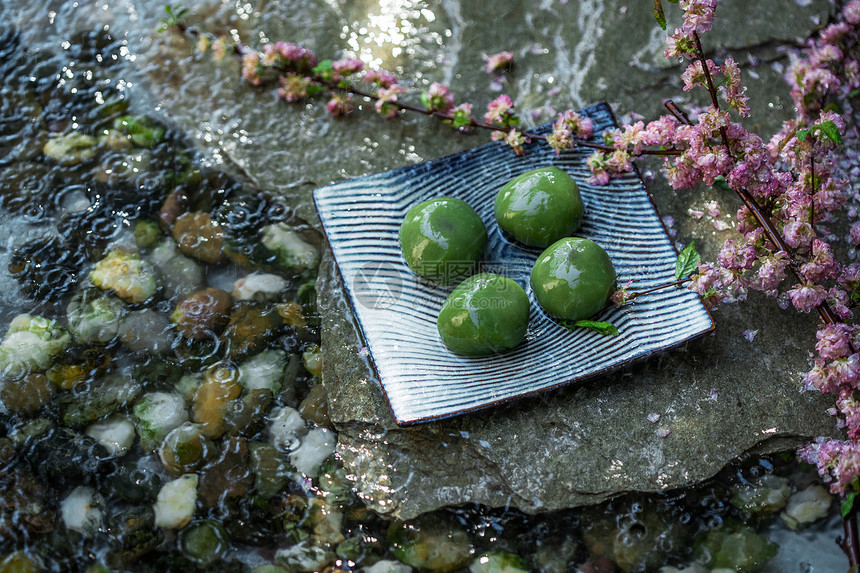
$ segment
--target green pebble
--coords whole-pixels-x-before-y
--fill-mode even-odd
[[[149,220],[138,220],[134,227],[134,235],[137,247],[141,249],[147,249],[153,247],[157,242],[161,234],[161,230],[156,222]]]
[[[603,309],[615,286],[616,274],[609,256],[599,245],[587,239],[569,237],[560,240],[548,247],[536,260],[531,275],[531,286],[539,303],[548,314],[559,319],[573,321],[587,319]]]
[[[229,549],[228,536],[222,527],[216,522],[209,520],[205,520],[185,527],[180,534],[180,547],[184,556],[199,565],[205,567],[212,565],[223,558]]]
[[[495,200],[495,215],[500,227],[509,233],[517,240],[529,246],[546,247],[560,239],[569,236],[577,230],[581,223],[584,213],[584,206],[576,183],[567,173],[557,167],[546,167],[525,172],[504,185],[498,193]]]
[[[471,274],[487,243],[487,232],[482,220],[468,204],[458,199],[443,197],[419,203],[409,210],[399,230],[399,240],[404,257],[410,269],[416,274],[430,279],[441,284],[454,284]]]
[[[466,356],[479,356],[503,352],[516,346],[523,340],[528,326],[529,300],[524,290],[513,280],[489,273],[481,273],[467,279],[454,289],[443,305],[437,320],[437,326],[442,342],[454,353]]]

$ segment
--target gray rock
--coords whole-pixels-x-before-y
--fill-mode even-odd
[[[595,502],[632,490],[663,491],[708,478],[746,450],[766,451],[795,446],[814,436],[837,431],[825,411],[832,400],[803,390],[800,379],[814,340],[815,317],[780,311],[773,302],[753,295],[749,303],[716,311],[716,334],[605,378],[456,419],[407,429],[396,427],[370,367],[359,354],[361,343],[330,258],[324,257],[319,279],[320,305],[323,312],[323,378],[339,440],[338,450],[363,497],[379,512],[405,519],[445,504],[480,503],[535,512]],[[672,97],[685,107],[705,103],[705,95],[680,91],[679,71],[661,57],[664,33],[654,25],[651,4],[622,1],[540,2],[521,0],[489,3],[428,0],[425,10],[415,11],[398,45],[365,43],[352,24],[380,11],[363,3],[327,3],[320,0],[297,7],[265,4],[250,22],[236,18],[231,6],[202,4],[187,15],[190,21],[222,19],[247,39],[262,29],[268,38],[299,41],[328,58],[358,48],[404,78],[418,78],[416,88],[435,80],[450,84],[458,99],[481,106],[497,95],[490,78],[480,71],[480,53],[513,50],[517,68],[504,87],[523,111],[549,105],[562,109],[607,99],[619,113],[638,112],[650,118],[662,112],[661,98]],[[322,105],[286,108],[271,95],[237,84],[239,64],[195,60],[195,74],[184,73],[193,50],[185,38],[165,33],[150,41],[129,38],[143,81],[180,130],[200,134],[198,142],[264,188],[284,196],[307,221],[316,222],[310,194],[314,187],[451,153],[488,141],[485,135],[454,137],[445,127],[416,114],[386,123],[364,109],[343,120],[331,119]],[[717,28],[704,39],[709,51],[726,47],[744,67],[757,129],[767,138],[792,111],[782,77],[787,49],[826,20],[831,8],[827,1],[795,2],[727,0],[719,5]],[[695,239],[705,258],[713,257],[725,233],[717,233],[707,221],[689,219],[686,211],[718,196],[712,188],[677,194],[658,182],[648,182],[660,212],[675,217],[681,242]],[[151,10],[137,29],[156,28],[160,8]],[[677,23],[677,7],[665,2],[670,27]],[[738,204],[730,197],[722,199],[725,214],[733,212]],[[555,119],[546,112],[524,120],[535,123]],[[741,336],[748,328],[760,331],[752,343]],[[652,412],[660,415],[659,428],[646,419]],[[644,166],[646,180],[659,161]]]

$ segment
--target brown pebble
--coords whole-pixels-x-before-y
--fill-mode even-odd
[[[207,263],[213,264],[218,262],[221,258],[224,233],[220,226],[212,220],[207,212],[186,212],[177,218],[172,230],[172,236],[177,242],[182,253]]]
[[[207,338],[212,338],[220,334],[229,321],[229,311],[232,301],[229,293],[223,290],[210,287],[194,293],[178,303],[170,318],[178,332],[184,337],[199,340]]]

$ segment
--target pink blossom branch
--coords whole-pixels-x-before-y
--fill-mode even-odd
[[[325,89],[329,95],[344,92],[376,102],[381,99],[378,95],[361,89],[353,85],[330,82],[316,75],[308,78],[315,84]],[[413,112],[447,121],[454,121],[454,116],[448,113],[397,101],[387,101],[388,105],[401,112]],[[572,138],[572,143],[576,146],[608,152],[613,152],[617,149],[614,146],[593,142],[578,138]],[[473,118],[469,118],[469,128],[475,128],[504,133],[508,133],[512,128],[500,125],[494,125],[478,121]],[[178,22],[175,27],[182,33],[198,39],[204,35],[210,40],[216,39],[214,35],[203,32],[195,27],[190,27],[182,22]],[[683,154],[683,150],[675,149],[646,149],[641,150],[643,155],[661,156],[675,156]],[[233,55],[240,57],[255,51],[241,43],[235,43],[232,48]],[[522,132],[526,138],[534,139],[547,140],[547,136],[526,130]],[[275,68],[281,73],[288,70]]]
[[[848,558],[850,566],[849,572],[856,572],[860,566],[860,535],[858,535],[858,520],[856,508],[852,509],[843,519],[844,538],[837,542]],[[757,202],[746,189],[734,189],[737,194],[754,217],[772,243],[778,249],[788,253],[792,252],[766,214],[762,212]],[[698,33],[693,32],[696,46],[696,58],[702,63],[707,87],[712,103],[716,109],[720,108],[717,96],[717,90],[710,73]],[[822,320],[827,325],[831,325],[842,321],[838,318],[826,300],[824,300],[816,307]],[[720,131],[722,142],[731,156],[731,150],[725,127],[721,127]],[[792,273],[798,281],[804,282],[792,257],[792,261],[789,267]],[[811,160],[812,196],[815,192],[814,158],[811,153]],[[814,223],[814,198],[812,202],[810,224]],[[856,352],[853,344],[849,343],[852,352]]]

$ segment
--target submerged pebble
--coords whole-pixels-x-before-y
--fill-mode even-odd
[[[103,512],[100,507],[102,503],[93,488],[85,486],[77,486],[60,502],[61,515],[64,525],[69,529],[87,534],[93,533],[101,524],[103,517]]]
[[[805,489],[795,493],[789,497],[787,504],[780,516],[789,528],[796,529],[815,523],[827,516],[834,499],[832,495],[821,485],[813,484]]]
[[[172,234],[182,253],[206,263],[213,264],[218,262],[222,255],[222,245],[224,237],[224,232],[217,223],[213,222],[209,214],[204,212],[187,212],[178,217],[172,227]]]
[[[133,352],[156,354],[166,353],[172,345],[171,325],[167,317],[149,308],[129,312],[118,328],[117,334],[124,346]]]
[[[317,267],[320,260],[320,254],[316,247],[312,245],[294,229],[284,223],[278,223],[263,227],[261,235],[261,243],[275,255],[276,264],[283,269],[298,272]]]
[[[155,516],[155,522],[157,526],[169,529],[178,529],[183,527],[191,521],[196,505],[198,478],[197,474],[186,474],[163,485],[158,494],[157,500],[154,506]]]
[[[217,450],[215,444],[203,434],[201,425],[188,422],[184,422],[167,434],[159,447],[159,457],[166,471],[173,477],[177,477],[183,474],[195,471],[217,454]]]
[[[119,457],[123,456],[128,453],[132,446],[136,437],[135,427],[125,416],[117,415],[100,422],[92,424],[88,426],[85,433],[94,439],[107,449],[113,455]]]
[[[251,301],[262,302],[276,300],[282,291],[286,289],[288,283],[284,278],[277,275],[266,273],[257,273],[255,272],[235,281],[232,291],[232,295],[234,299],[242,301]]]
[[[292,465],[306,476],[313,478],[318,477],[321,465],[328,457],[334,453],[337,442],[337,434],[332,430],[325,428],[314,428],[301,438],[297,448],[291,451],[289,458]]]
[[[218,336],[229,320],[229,310],[231,303],[231,296],[223,290],[209,287],[205,289],[198,291],[179,302],[170,317],[171,322],[175,325],[176,330],[184,337],[198,340]]]
[[[155,295],[157,286],[154,269],[148,262],[141,260],[138,254],[115,250],[110,252],[107,256],[98,262],[90,273],[89,278],[92,284],[104,290],[112,291],[115,295],[129,303],[142,303]]]
[[[192,420],[200,425],[203,435],[211,439],[216,439],[223,435],[226,429],[225,422],[226,413],[230,402],[241,395],[242,388],[238,381],[239,375],[238,369],[234,365],[227,363],[220,363],[208,368],[194,395],[192,402]]]
[[[141,441],[141,446],[146,450],[155,450],[168,433],[188,420],[188,413],[184,400],[181,395],[171,392],[154,392],[145,395],[134,405],[134,412],[136,425]]]
[[[731,504],[740,509],[755,514],[771,514],[783,508],[791,493],[791,489],[788,479],[770,474],[767,474],[751,481],[737,486],[732,491]]]

